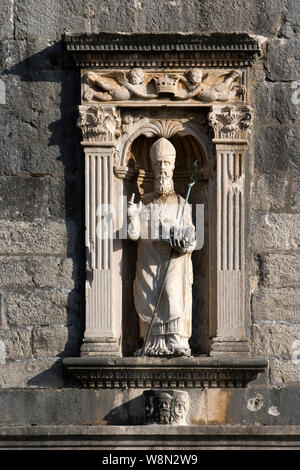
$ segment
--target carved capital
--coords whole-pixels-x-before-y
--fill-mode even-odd
[[[84,141],[100,143],[115,143],[121,133],[121,120],[119,111],[117,111],[115,107],[105,107],[101,106],[79,106],[80,115],[77,121],[77,127],[81,128]]]
[[[246,140],[251,124],[251,111],[249,106],[238,107],[228,106],[222,107],[216,106],[212,106],[211,111],[208,116],[208,124],[212,127],[214,134],[214,138],[217,140],[235,140],[240,141]]]

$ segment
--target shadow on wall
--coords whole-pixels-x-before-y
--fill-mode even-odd
[[[104,418],[107,425],[140,425],[144,424],[144,407],[145,407],[143,394],[135,398],[130,400],[119,406],[112,409]]]
[[[66,322],[68,329],[68,338],[64,348],[57,357],[79,356],[85,322],[84,311],[85,258],[84,245],[84,159],[80,144],[80,131],[75,127],[78,114],[77,107],[80,102],[80,81],[79,72],[65,48],[62,40],[32,55],[30,53],[36,45],[27,40],[26,58],[12,67],[4,70],[3,77],[12,86],[7,86],[8,94],[7,104],[10,119],[20,123],[30,130],[34,130],[35,134],[23,135],[18,148],[14,148],[16,156],[8,174],[19,174],[32,177],[46,178],[48,182],[48,211],[45,218],[45,223],[51,221],[64,222],[67,234],[67,253],[61,256],[72,260],[72,268],[62,275],[61,285],[56,286],[63,293],[68,293]],[[68,385],[70,379],[64,376],[60,359],[47,370],[30,379],[28,385],[50,386],[58,382]],[[56,354],[55,347],[55,335],[53,335],[52,346],[50,341],[46,348],[48,352],[36,357],[51,360]],[[51,330],[51,317],[47,325]],[[56,252],[52,256],[60,256]],[[45,332],[45,341],[47,344],[47,337]],[[56,243],[52,240],[52,246]]]

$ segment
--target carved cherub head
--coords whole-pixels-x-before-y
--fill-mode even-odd
[[[138,68],[134,68],[129,72],[128,76],[130,83],[134,85],[139,85],[144,82],[145,76],[145,75],[142,69]]]
[[[98,78],[98,77],[97,73],[90,71],[89,71],[85,73],[83,77],[83,82],[89,84],[93,84],[97,82]]]
[[[193,85],[196,84],[200,83],[202,80],[202,70],[198,68],[193,68],[195,69],[191,69],[188,73],[188,78],[189,80]]]

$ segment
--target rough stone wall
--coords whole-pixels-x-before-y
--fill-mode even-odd
[[[300,317],[299,313],[300,299],[300,238],[299,234],[300,220],[300,178],[300,92],[300,58],[299,54],[300,46],[300,7],[299,2],[282,2],[281,19],[263,46],[264,55],[254,73],[254,80],[252,92],[254,109],[253,146],[250,185],[249,249],[250,305],[252,327],[251,331],[253,350],[256,355],[266,355],[269,359],[269,377],[270,385],[283,385],[300,381],[300,364],[296,357],[300,350]]]
[[[6,89],[5,103],[0,104],[0,341],[0,386],[5,388],[24,387],[60,387],[70,384],[63,375],[60,357],[78,354],[84,325],[83,291],[84,285],[84,262],[83,231],[84,223],[83,164],[79,132],[76,128],[77,106],[79,102],[79,74],[64,49],[61,39],[63,32],[99,32],[103,31],[150,32],[176,31],[206,33],[221,32],[225,33],[244,32],[257,36],[261,42],[263,53],[253,70],[252,100],[255,116],[252,134],[253,143],[248,166],[248,228],[249,234],[246,265],[248,274],[247,308],[249,315],[249,330],[255,354],[270,357],[270,371],[252,387],[264,387],[269,396],[273,386],[294,385],[300,380],[300,364],[292,363],[291,350],[293,341],[300,340],[299,294],[300,290],[299,226],[300,218],[300,140],[299,129],[300,91],[299,61],[300,39],[300,9],[298,0],[133,0],[2,0],[0,19],[0,78]],[[220,416],[216,422],[229,422],[233,414],[223,412],[232,393],[224,391],[222,396],[227,396],[210,413]]]

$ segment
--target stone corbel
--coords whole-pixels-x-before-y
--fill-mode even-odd
[[[104,233],[104,223],[109,215],[109,208],[112,203],[112,182],[114,159],[117,144],[120,133],[121,121],[119,113],[113,106],[103,106],[99,105],[89,106],[83,105],[79,107],[80,116],[76,125],[81,128],[83,135],[83,145],[85,156],[85,223],[86,229],[85,236],[87,273],[86,288],[86,328],[81,352],[81,356],[120,356],[119,340],[120,332],[113,316],[112,279],[112,264],[113,240]]]
[[[244,189],[245,182],[244,155],[248,142],[247,138],[251,121],[251,114],[249,106],[213,106],[208,117],[214,133],[213,141],[216,147],[217,169],[217,185],[219,189],[217,195],[217,301],[216,330],[211,346],[211,356],[224,355],[248,355],[249,349],[245,329],[244,296]]]

